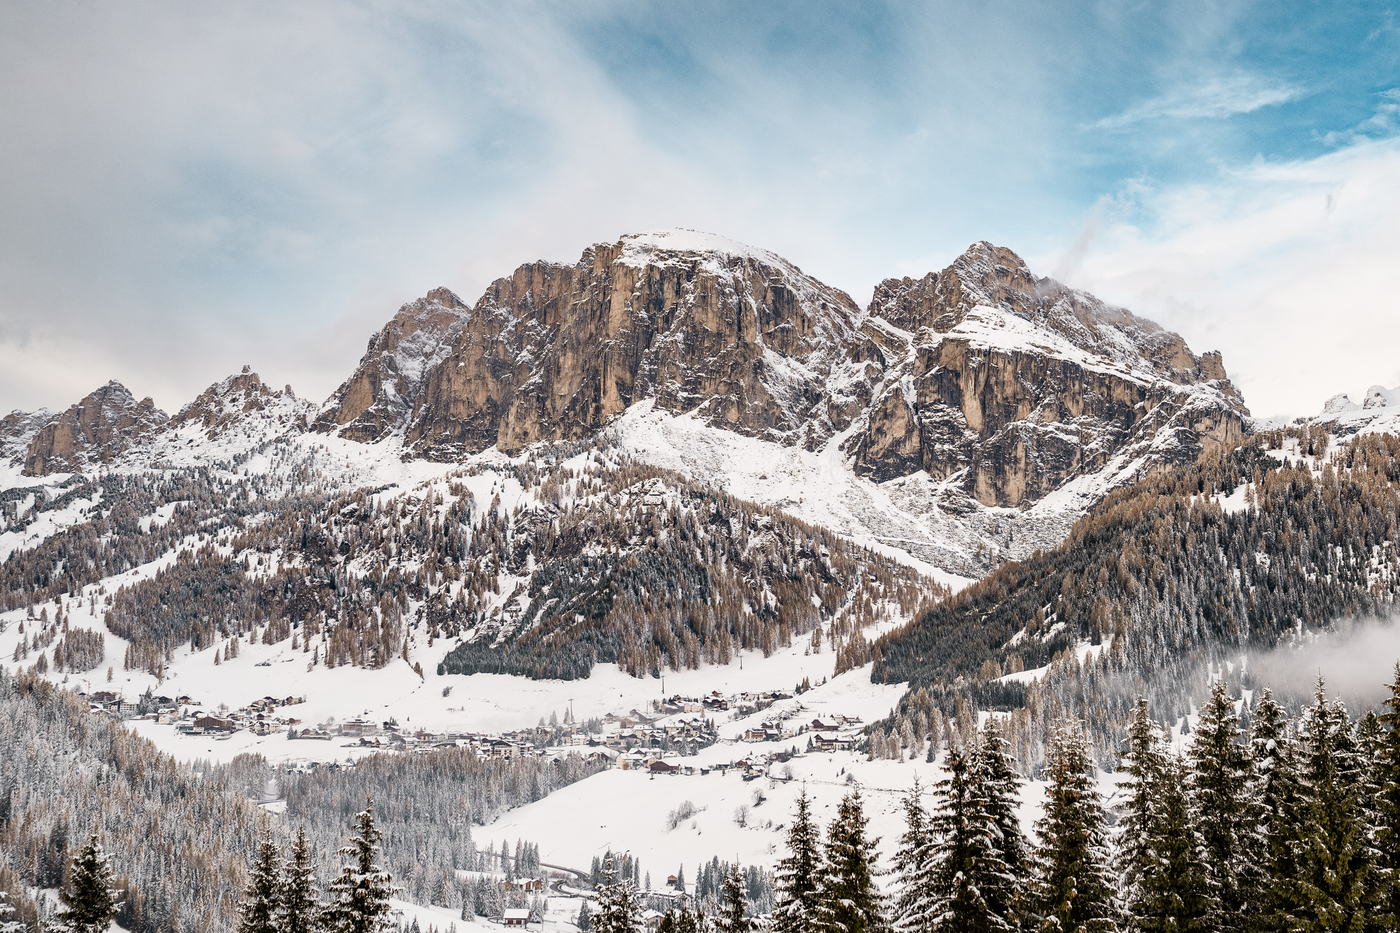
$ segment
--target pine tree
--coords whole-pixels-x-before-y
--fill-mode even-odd
[[[1012,766],[1008,742],[997,719],[993,717],[987,721],[974,763],[976,774],[993,829],[992,844],[998,858],[1005,867],[1005,879],[985,886],[982,892],[993,912],[1009,921],[1014,920],[1020,880],[1028,873],[1030,855],[1017,812],[1020,801],[1021,778]]]
[[[576,924],[581,933],[589,933],[592,929],[592,914],[591,901],[585,897],[577,915]]]
[[[950,775],[935,786],[937,802],[930,819],[930,834],[933,840],[929,852],[928,878],[930,900],[929,929],[971,933],[999,933],[1013,928],[1006,917],[992,909],[983,892],[991,890],[1009,890],[1014,883],[993,844],[994,827],[972,765],[964,749],[954,749],[947,754],[946,766]]]
[[[1372,853],[1359,797],[1359,761],[1348,716],[1340,701],[1328,703],[1320,679],[1314,705],[1310,708],[1304,736],[1302,777],[1307,799],[1303,811],[1303,843],[1298,875],[1299,904],[1298,917],[1301,929],[1323,931],[1364,931],[1376,891],[1371,888]]]
[[[928,814],[921,799],[922,789],[916,776],[911,792],[903,801],[906,828],[893,859],[896,876],[896,887],[899,892],[894,909],[894,928],[911,933],[930,933],[934,928],[936,894],[932,874],[932,848],[934,840]]]
[[[321,908],[316,890],[315,870],[312,864],[310,849],[304,828],[299,828],[292,850],[291,860],[286,866],[279,898],[279,908],[277,916],[277,933],[314,933]]]
[[[774,933],[803,933],[809,928],[816,911],[822,868],[821,842],[819,832],[812,819],[809,799],[804,786],[797,800],[797,811],[788,835],[788,855],[779,862],[776,871],[777,903],[773,912],[772,922]]]
[[[1030,913],[1038,928],[1061,933],[1107,933],[1116,929],[1117,907],[1114,900],[1114,883],[1108,868],[1108,851],[1103,808],[1092,778],[1092,766],[1084,739],[1077,722],[1056,724],[1047,753],[1046,769],[1049,780],[1043,817],[1035,824],[1040,843],[1034,856],[1034,871],[1029,899]]]
[[[1212,925],[1222,933],[1237,933],[1248,928],[1259,901],[1264,878],[1260,869],[1263,852],[1256,801],[1252,794],[1253,771],[1248,751],[1244,745],[1234,705],[1223,682],[1217,682],[1202,712],[1189,750],[1191,803],[1204,846],[1205,867],[1215,903]]]
[[[372,800],[368,800],[366,808],[356,816],[356,835],[338,851],[345,863],[342,868],[341,874],[328,885],[329,902],[322,910],[322,927],[330,933],[376,933],[389,929],[390,897],[399,890],[393,886],[390,874],[378,865],[379,843],[382,836],[373,824]]]
[[[249,880],[240,909],[238,933],[278,933],[277,917],[280,907],[280,896],[283,885],[281,856],[269,829],[265,833],[250,869]]]
[[[1192,816],[1186,793],[1186,778],[1181,763],[1174,756],[1166,755],[1162,759],[1156,785],[1157,805],[1152,819],[1148,848],[1151,855],[1138,887],[1138,896],[1131,912],[1138,926],[1148,933],[1201,933],[1215,930],[1218,902],[1205,867],[1205,846]]]
[[[1152,847],[1160,816],[1159,793],[1162,782],[1163,757],[1158,730],[1150,717],[1146,699],[1139,696],[1128,732],[1120,770],[1128,776],[1122,787],[1127,797],[1120,810],[1116,858],[1118,872],[1123,882],[1122,899],[1133,913],[1139,913],[1145,896],[1144,881],[1155,869],[1157,855]]]
[[[873,881],[877,840],[866,836],[867,819],[864,815],[858,788],[843,798],[836,817],[829,828],[825,856],[825,870],[819,898],[815,927],[825,933],[881,933],[885,928],[881,899]]]
[[[730,866],[729,871],[725,874],[722,888],[724,901],[718,913],[714,914],[712,920],[716,933],[748,933],[752,928],[752,922],[745,916],[746,906],[744,883],[739,868],[737,864]]]
[[[95,831],[73,862],[71,868],[71,886],[65,897],[66,906],[56,914],[57,927],[67,933],[105,933],[114,918],[117,906],[116,891],[113,886],[113,875],[108,858]]]
[[[1266,687],[1256,705],[1250,739],[1250,751],[1255,777],[1254,795],[1257,802],[1263,846],[1263,872],[1265,879],[1261,911],[1256,911],[1254,928],[1264,933],[1293,929],[1293,918],[1301,905],[1297,881],[1302,845],[1301,831],[1304,803],[1298,770],[1297,756],[1284,712]]]
[[[640,909],[635,886],[629,876],[619,880],[619,872],[614,868],[614,856],[608,852],[602,868],[602,882],[598,887],[598,912],[590,917],[592,933],[635,933],[640,917]]]
[[[1377,853],[1377,891],[1378,921],[1390,927],[1400,926],[1400,663],[1397,663],[1383,712],[1379,717],[1382,730],[1376,756],[1376,782],[1378,786],[1376,798],[1377,822],[1375,836],[1375,846]]]

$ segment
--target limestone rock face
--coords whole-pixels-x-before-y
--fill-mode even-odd
[[[587,438],[636,402],[653,398],[658,407],[676,413],[691,412],[715,427],[782,442],[815,445],[848,426],[869,401],[871,386],[863,360],[878,355],[859,327],[862,312],[847,294],[819,283],[776,255],[717,237],[685,231],[663,231],[622,237],[617,243],[594,245],[574,265],[534,262],[493,283],[477,303],[449,353],[427,376],[406,440],[419,455],[443,460],[496,446],[510,454],[536,441]]]
[[[886,280],[877,287],[869,310],[906,334],[903,348],[887,353],[890,364],[865,425],[847,444],[858,470],[881,482],[921,469],[986,506],[1027,507],[1074,478],[1107,470],[1127,478],[1197,457],[1241,438],[1249,412],[1227,378],[1219,353],[1193,355],[1180,336],[1088,295],[1034,276],[1014,252],[978,242],[944,271],[919,279]]]
[[[14,411],[0,420],[0,462],[23,466],[33,438],[43,426],[53,419],[53,413],[46,409],[40,409],[34,412]]]
[[[163,426],[170,419],[149,397],[138,402],[125,386],[114,380],[95,391],[38,430],[31,443],[25,460],[24,475],[39,476],[56,472],[79,471],[89,467],[110,462]]]
[[[373,442],[404,428],[428,372],[441,362],[469,318],[470,310],[453,292],[441,287],[429,292],[426,296],[403,306],[391,321],[369,341],[368,350],[349,379],[326,402],[315,421],[314,429],[325,433],[336,432],[349,439],[361,442]]]

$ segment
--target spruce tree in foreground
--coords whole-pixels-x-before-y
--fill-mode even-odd
[[[1377,878],[1377,921],[1391,928],[1400,927],[1400,663],[1397,663],[1383,711],[1379,717],[1382,733],[1375,764],[1378,789],[1375,802],[1377,821],[1375,836]]]
[[[390,899],[397,890],[393,885],[391,875],[378,865],[380,835],[373,823],[372,800],[368,800],[366,808],[356,816],[356,835],[338,852],[346,861],[339,876],[328,885],[329,901],[321,912],[322,927],[329,933],[377,933],[389,929]]]
[[[1139,928],[1150,933],[1206,933],[1217,930],[1218,900],[1205,868],[1205,846],[1191,812],[1186,794],[1186,779],[1181,762],[1173,756],[1164,756],[1158,783],[1158,800],[1150,831],[1148,847],[1151,857],[1138,888],[1139,893],[1131,912]]]
[[[291,860],[286,866],[279,898],[276,928],[279,933],[313,933],[316,929],[317,921],[321,908],[316,888],[315,870],[312,864],[310,849],[304,828],[299,828],[292,850]]]
[[[744,882],[737,863],[732,865],[724,877],[722,889],[724,902],[718,913],[712,916],[712,922],[717,933],[749,933],[752,927],[751,921],[745,916],[746,904]]]
[[[1191,803],[1204,846],[1203,854],[1214,901],[1212,926],[1222,933],[1240,933],[1249,928],[1260,900],[1264,879],[1260,867],[1264,846],[1260,836],[1257,802],[1252,793],[1253,767],[1244,743],[1234,705],[1223,682],[1217,682],[1203,709],[1189,750]]]
[[[1348,714],[1340,702],[1327,702],[1323,684],[1319,681],[1315,703],[1310,709],[1303,739],[1302,778],[1307,800],[1303,810],[1302,845],[1298,876],[1299,903],[1296,915],[1299,929],[1314,931],[1365,931],[1376,892],[1371,884],[1373,858],[1359,794],[1360,764]]]
[[[280,933],[277,921],[283,884],[281,857],[269,828],[265,833],[250,869],[250,877],[240,909],[240,916],[237,933]]]
[[[597,890],[598,909],[590,918],[590,929],[595,933],[635,933],[640,917],[640,908],[635,885],[629,877],[619,880],[612,854],[608,852],[601,871],[602,881]]]
[[[992,829],[992,846],[1005,869],[1004,876],[983,889],[982,893],[992,911],[1014,924],[1022,879],[1029,873],[1030,855],[1017,812],[1020,799],[1021,778],[1014,769],[1009,752],[1009,744],[996,717],[991,717],[985,727],[973,764]]]
[[[65,897],[66,906],[55,915],[57,928],[68,933],[105,933],[114,918],[117,906],[116,891],[113,886],[113,877],[108,858],[95,831],[73,862],[71,870],[71,886]]]
[[[1284,711],[1266,687],[1255,705],[1250,738],[1250,751],[1255,777],[1253,793],[1257,802],[1265,879],[1260,909],[1255,912],[1255,928],[1263,933],[1279,933],[1293,928],[1293,919],[1301,905],[1298,881],[1302,842],[1301,831],[1304,803],[1295,746],[1289,734],[1289,724]]]
[[[937,801],[930,819],[931,846],[928,871],[931,930],[963,933],[1004,933],[1013,928],[1007,917],[994,911],[984,895],[987,891],[1012,889],[1014,883],[993,844],[994,828],[980,784],[965,751],[956,749],[948,752],[946,766],[950,775],[935,786]]]
[[[788,855],[778,863],[775,874],[777,902],[772,915],[772,926],[774,933],[804,933],[809,929],[815,915],[822,868],[821,841],[819,831],[812,819],[810,801],[804,786],[797,800],[797,811],[788,836]]]
[[[1031,928],[1060,933],[1108,933],[1115,930],[1118,913],[1114,898],[1115,882],[1108,868],[1108,851],[1103,808],[1093,781],[1091,763],[1084,738],[1077,723],[1060,723],[1055,727],[1047,753],[1046,769],[1049,783],[1043,817],[1035,824],[1039,839],[1029,897]]]
[[[1118,771],[1128,777],[1122,784],[1127,797],[1121,809],[1117,842],[1116,867],[1122,882],[1121,896],[1128,909],[1136,915],[1141,910],[1145,896],[1144,881],[1155,869],[1157,857],[1153,844],[1160,818],[1160,789],[1163,779],[1164,754],[1158,729],[1150,717],[1147,700],[1139,695]]]
[[[843,798],[836,817],[829,828],[825,857],[825,870],[814,927],[824,933],[880,933],[886,928],[881,897],[873,882],[877,840],[866,836],[867,823],[858,788]]]
[[[916,775],[912,790],[903,802],[906,828],[893,859],[896,876],[896,886],[899,893],[893,912],[893,927],[903,933],[933,933],[936,896],[932,871],[932,847],[934,841],[927,810],[923,807],[921,787]]]

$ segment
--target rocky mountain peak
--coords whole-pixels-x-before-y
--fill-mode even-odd
[[[892,479],[922,469],[985,505],[1027,507],[1073,478],[1114,468],[1126,479],[1189,458],[1240,437],[1248,411],[1227,376],[1219,353],[1194,356],[1181,337],[1127,311],[1033,273],[1013,251],[979,241],[942,271],[919,278],[887,279],[876,288],[869,309],[874,320],[884,320],[908,334],[902,358],[895,347],[885,350],[892,361],[867,425],[850,443],[859,469],[877,479]]]
[[[845,398],[833,407],[830,385],[844,386],[852,380],[847,353],[858,332],[861,311],[848,295],[807,276],[780,256],[717,236],[680,229],[633,234],[587,249],[575,265],[533,262],[490,284],[447,356],[428,378],[407,439],[423,456],[450,458],[496,446],[511,453],[539,440],[585,438],[636,402],[649,399],[666,412],[691,413],[720,428],[776,440],[823,438],[848,425],[855,411]]]
[[[40,428],[34,436],[25,459],[24,475],[36,476],[58,472],[79,471],[92,466],[108,463],[165,424],[170,419],[149,397],[138,401],[123,384],[113,379]]]
[[[258,374],[252,371],[250,366],[245,366],[239,374],[229,376],[209,387],[170,419],[169,428],[173,430],[189,425],[197,425],[207,431],[207,438],[212,440],[228,426],[254,413],[268,413],[275,409],[287,408],[296,409],[295,415],[310,407],[308,403],[300,403],[288,387],[283,391],[274,390],[262,382]]]
[[[428,374],[446,356],[470,315],[470,309],[457,295],[445,288],[435,288],[421,298],[402,306],[396,315],[369,342],[367,349],[356,369],[323,406],[315,422],[314,430],[337,433],[354,441],[374,442],[404,428]]]

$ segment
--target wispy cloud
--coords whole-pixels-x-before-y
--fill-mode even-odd
[[[1304,90],[1288,83],[1273,81],[1252,74],[1241,73],[1226,76],[1215,77],[1179,88],[1135,105],[1119,113],[1097,121],[1090,125],[1096,129],[1122,129],[1157,120],[1183,120],[1220,119],[1290,102],[1303,96]]]
[[[1400,345],[1400,267],[1393,259],[1400,242],[1400,138],[1359,140],[1324,156],[1283,162],[1260,161],[1221,170],[1213,181],[1167,186],[1138,183],[1106,203],[1104,225],[1069,282],[1129,307],[1184,335],[1194,350],[1219,349],[1232,376],[1256,415],[1315,414],[1329,395],[1398,379],[1393,347]],[[1040,260],[1048,266],[1055,261],[1053,252]]]

